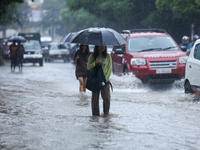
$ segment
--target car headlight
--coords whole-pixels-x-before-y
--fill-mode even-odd
[[[185,64],[187,62],[188,56],[182,56],[184,57],[179,57],[179,64]]]
[[[130,64],[133,65],[138,65],[138,66],[142,65],[146,65],[146,60],[143,58],[132,58]]]

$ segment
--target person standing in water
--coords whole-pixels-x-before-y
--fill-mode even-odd
[[[81,96],[85,94],[86,90],[86,86],[87,78],[89,71],[88,69],[87,71],[87,66],[88,58],[90,54],[89,47],[90,46],[81,44],[79,48],[76,52],[74,57],[73,60],[75,65],[76,63],[76,69],[75,73],[76,77],[79,81],[79,89]]]
[[[25,49],[24,51],[24,46],[20,44],[22,43],[20,41],[18,42],[17,51],[17,64],[19,68],[19,72],[20,70],[22,73],[23,61],[23,57],[24,53]]]
[[[111,57],[107,52],[107,47],[105,46],[95,46],[94,51],[94,53],[90,55],[88,59],[88,63],[87,66],[88,70],[90,70],[98,64],[102,65],[103,69],[104,77],[105,75],[106,82],[104,86],[102,86],[101,90],[97,92],[92,91],[92,115],[94,116],[98,116],[100,115],[99,106],[99,97],[100,93],[103,100],[103,110],[104,114],[108,114],[109,113],[110,105],[110,84],[109,80],[112,70],[112,61]]]
[[[17,52],[17,48],[16,41],[12,41],[14,42],[10,45],[10,52],[11,66],[11,71],[15,71],[16,62]]]

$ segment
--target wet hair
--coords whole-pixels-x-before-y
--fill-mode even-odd
[[[96,59],[99,55],[99,46],[95,46],[94,49],[94,51],[93,56],[95,60],[96,60]],[[102,53],[102,55],[105,59],[107,56],[107,46],[105,46],[105,49]]]
[[[89,48],[89,46],[87,45],[85,45],[87,47],[85,51],[86,54],[88,55],[90,53]],[[82,48],[84,45],[82,43],[79,48],[82,53]]]

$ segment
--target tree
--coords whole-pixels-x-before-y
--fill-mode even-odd
[[[67,4],[67,5],[71,11],[76,11],[80,9],[80,8],[84,8],[85,10],[99,18],[104,19],[112,23],[113,27],[117,30],[127,29],[132,28],[137,28],[141,27],[141,23],[143,19],[148,17],[148,16],[152,11],[156,9],[155,4],[155,0],[149,0],[148,3],[144,0],[139,0],[141,1],[135,0],[96,0],[90,1],[92,0],[66,0]]]
[[[158,8],[159,12],[162,12],[166,10],[167,8],[168,12],[170,12],[172,13],[171,18],[171,22],[174,21],[178,22],[176,27],[175,25],[175,27],[181,36],[186,35],[190,36],[191,25],[194,24],[195,26],[194,30],[195,34],[199,34],[200,32],[200,27],[199,29],[200,23],[200,19],[199,21],[200,13],[200,0],[156,0],[156,7]],[[182,38],[179,35],[180,39]],[[179,21],[179,22],[177,21],[178,19]]]
[[[4,26],[12,23],[13,22],[18,22],[19,24],[19,18],[18,18],[19,16],[17,12],[16,7],[19,6],[17,5],[22,3],[25,1],[23,0],[1,0],[0,3],[0,25],[4,25]],[[31,0],[33,1],[35,0]]]

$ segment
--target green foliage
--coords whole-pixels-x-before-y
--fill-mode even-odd
[[[18,15],[16,11],[16,9],[17,5],[24,2],[24,0],[1,0],[0,3],[0,25],[4,25],[11,24],[13,22],[18,22]]]
[[[199,13],[200,11],[200,0],[156,0],[156,5],[159,10],[162,10],[167,7],[168,8],[176,15],[178,15],[180,17],[187,17],[192,14],[197,13]]]

